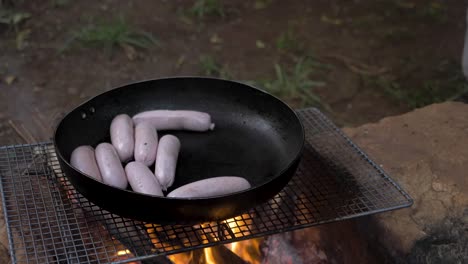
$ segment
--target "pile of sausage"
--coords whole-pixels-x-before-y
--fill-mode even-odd
[[[70,162],[72,166],[97,180],[112,186],[125,189],[129,183],[133,191],[149,195],[164,196],[164,192],[173,184],[177,165],[177,161],[181,144],[178,138],[173,135],[164,135],[159,140],[157,131],[170,130],[185,130],[202,132],[215,129],[209,114],[197,111],[177,110],[154,110],[139,113],[132,117],[122,114],[115,116],[111,123],[110,130],[111,143],[104,142],[97,145],[95,149],[88,145],[79,146],[72,152]],[[247,189],[251,187],[250,183],[242,177],[232,176],[220,176],[193,182],[178,188],[167,194],[167,197],[198,198],[222,195]],[[154,175],[149,167],[155,164]]]

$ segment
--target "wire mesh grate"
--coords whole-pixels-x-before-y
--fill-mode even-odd
[[[283,190],[268,202],[232,219],[189,226],[177,225],[161,225],[141,222],[123,218],[103,210],[88,201],[73,188],[61,171],[51,143],[0,147],[0,171],[3,208],[6,220],[13,263],[114,263],[144,260],[158,261],[166,255],[193,250],[199,248],[304,228],[316,225],[410,206],[413,200],[394,181],[317,109],[310,108],[297,111],[306,131],[306,143],[302,160],[297,173]],[[118,255],[125,255],[124,261]]]

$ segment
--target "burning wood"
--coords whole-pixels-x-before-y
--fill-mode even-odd
[[[225,245],[217,245],[219,246],[208,247],[203,249],[199,249],[186,253],[182,253],[169,256],[169,260],[170,259],[176,264],[218,264],[222,263],[239,264],[250,264],[250,262],[247,262],[224,246]]]
[[[263,258],[263,255],[261,250],[261,246],[264,242],[264,238],[254,238],[252,239],[236,242],[226,245],[226,247],[240,257],[245,261],[250,264],[260,264]]]
[[[247,262],[242,259],[242,258],[235,254],[224,246],[225,245],[218,245],[220,246],[216,246],[204,249],[205,257],[205,263],[208,264],[228,263],[235,264],[247,264]]]
[[[260,264],[262,257],[260,246],[263,240],[261,237],[249,240],[231,243],[231,244],[215,246],[207,248],[192,251],[188,253],[182,253],[169,256],[172,261],[177,264],[203,264],[226,263],[239,263]],[[198,236],[206,240],[206,242],[215,242],[219,241],[220,237],[226,238],[236,238],[236,234],[238,236],[249,234],[246,228],[252,224],[251,220],[244,221],[241,219],[247,219],[247,214],[220,222],[214,225],[206,224],[197,225],[195,230],[198,230]],[[204,229],[216,229],[209,233],[202,232]],[[218,238],[213,235],[218,233]]]

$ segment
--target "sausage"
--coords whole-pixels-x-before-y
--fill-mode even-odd
[[[126,114],[122,114],[115,116],[111,123],[110,128],[110,136],[112,145],[114,146],[117,152],[121,162],[125,162],[131,160],[133,156],[134,148],[134,127],[132,118]]]
[[[224,195],[248,189],[251,187],[250,183],[245,179],[241,177],[233,176],[218,176],[220,177],[215,177],[197,181],[182,186],[174,190],[167,195],[167,197],[188,198],[203,198],[215,196]]]
[[[180,142],[178,138],[172,135],[166,135],[160,138],[156,156],[155,175],[161,186],[164,191],[173,184],[177,165],[177,161],[180,149]]]
[[[95,156],[95,152],[93,147],[87,145],[83,145],[76,148],[71,154],[70,162],[72,166],[79,170],[85,174],[99,181],[102,181],[102,177],[98,167],[97,162]]]
[[[152,125],[147,122],[143,122],[135,125],[135,144],[134,155],[135,161],[141,162],[147,166],[151,166],[155,162],[157,149],[158,145],[158,137],[156,129]]]
[[[184,130],[197,131],[201,132],[209,130],[213,130],[215,125],[212,123],[210,115],[206,113],[197,111],[183,110],[153,110],[139,113],[132,117],[135,124],[142,122],[148,121],[158,130]]]
[[[128,184],[124,169],[121,163],[118,155],[115,149],[112,144],[106,143],[102,143],[97,146],[95,151],[96,159],[102,178],[103,182],[112,186],[124,189],[126,188]]]
[[[156,178],[149,168],[144,164],[140,162],[131,162],[126,165],[125,170],[127,177],[129,183],[133,190],[133,191],[145,194],[163,196],[163,193],[160,185]]]

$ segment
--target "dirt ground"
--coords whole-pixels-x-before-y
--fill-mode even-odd
[[[249,1],[193,0],[103,0],[99,1],[83,0],[0,0],[0,146],[48,140],[52,139],[54,126],[62,115],[87,99],[121,85],[137,81],[170,76],[205,75],[246,81],[274,93],[295,108],[316,106],[340,126],[356,126],[408,111],[435,102],[450,100],[468,92],[468,87],[460,69],[466,19],[467,1],[463,0],[256,0]],[[158,42],[141,46],[138,38],[149,34]],[[304,97],[304,91],[312,93],[316,99],[307,101]],[[137,37],[122,33],[147,32]],[[6,248],[0,246],[0,258],[6,255]],[[116,23],[119,17],[123,19],[121,23]]]
[[[168,76],[193,75],[207,75],[254,82],[260,87],[277,84],[279,78],[275,73],[275,64],[281,65],[291,83],[304,84],[306,80],[325,83],[321,86],[307,88],[320,99],[315,101],[302,101],[301,94],[278,92],[281,97],[295,108],[318,106],[340,126],[354,126],[378,120],[382,117],[399,114],[430,103],[449,99],[467,90],[460,69],[460,60],[464,38],[466,2],[457,0],[438,1],[352,0],[281,1],[275,0],[253,1],[223,1],[213,12],[209,5],[193,8],[198,3],[215,3],[219,1],[119,1],[115,0],[93,1],[52,0],[48,1],[0,1],[3,18],[8,14],[18,19],[0,23],[0,145],[22,143],[11,124],[19,130],[29,129],[35,140],[46,140],[52,136],[51,130],[61,113],[68,111],[85,100],[110,89],[131,82]],[[151,34],[160,44],[142,48],[119,42],[111,48],[87,44],[72,37],[85,28],[115,21],[119,17],[123,17],[130,28]],[[315,65],[305,69],[302,75],[291,73],[298,63],[306,58]],[[24,19],[17,14],[29,14]]]

